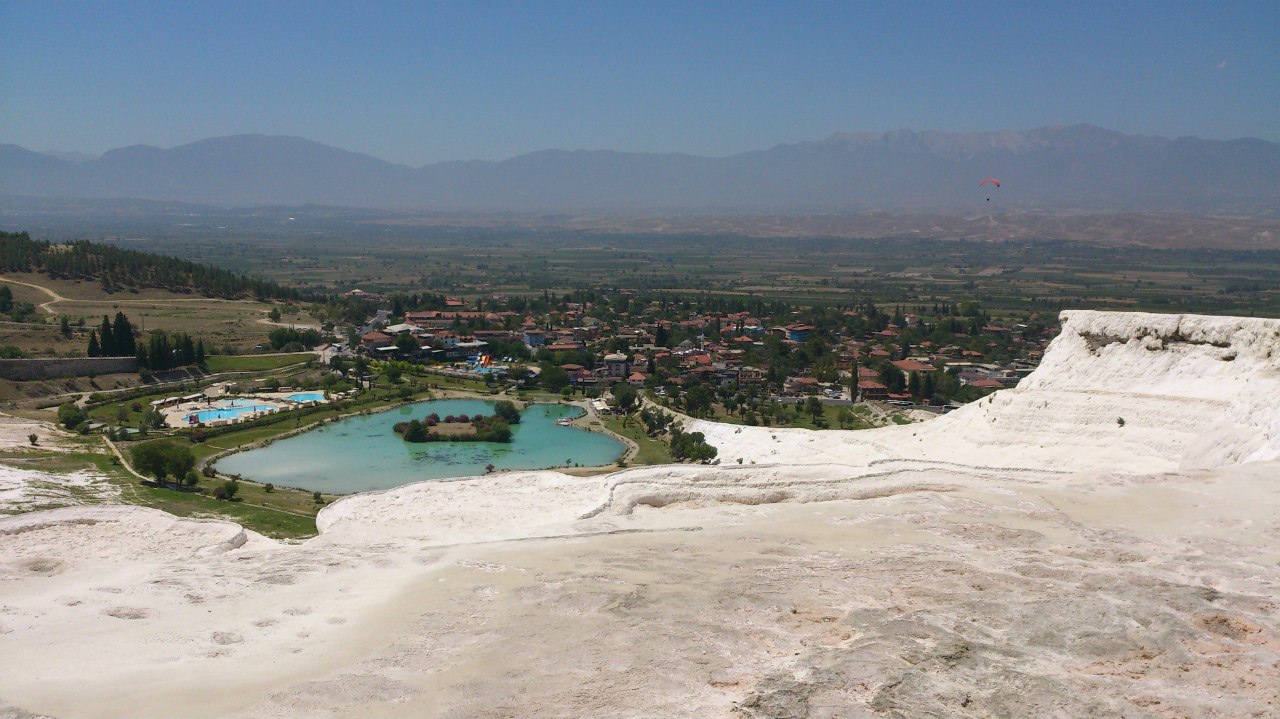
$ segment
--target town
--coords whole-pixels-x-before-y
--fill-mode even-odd
[[[795,423],[800,412],[808,413],[814,426],[858,426],[848,407],[862,402],[941,413],[1003,387],[1011,387],[1033,370],[1057,327],[1032,314],[995,320],[977,304],[945,302],[884,309],[869,302],[842,307],[799,306],[760,298],[700,297],[692,300],[672,294],[620,289],[589,290],[532,298],[493,295],[467,300],[441,295],[382,295],[355,289],[327,308],[312,307],[311,316],[335,316],[323,329],[345,339],[319,347],[325,363],[363,359],[413,363],[443,375],[482,381],[600,398],[620,384],[651,392],[654,399],[691,416],[762,425]],[[343,324],[339,316],[351,316],[353,308],[367,310],[364,323]],[[290,330],[275,330],[279,339],[291,338]]]

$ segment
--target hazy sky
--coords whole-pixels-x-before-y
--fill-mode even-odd
[[[1252,136],[1280,142],[1280,1],[1247,2],[899,2],[583,2],[579,3],[453,2],[21,2],[0,3],[0,140],[37,150],[99,151],[139,143],[169,147],[207,137],[252,132],[295,135],[413,165],[448,159],[501,159],[544,148],[667,151],[724,155],[846,131],[895,129],[982,130],[1086,122],[1129,132],[1221,138]]]

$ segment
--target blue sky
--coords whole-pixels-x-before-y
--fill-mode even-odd
[[[545,148],[678,152],[720,156],[847,131],[896,129],[983,130],[1085,122],[1134,133],[1217,138],[1251,136],[1280,142],[1280,2],[931,3],[735,2],[438,2],[434,3],[252,2],[7,2],[0,7],[0,140],[33,149],[94,152],[140,143],[169,147],[207,137],[250,132],[296,135],[410,165],[457,159],[501,159]]]

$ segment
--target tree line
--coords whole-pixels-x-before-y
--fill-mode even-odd
[[[138,343],[133,327],[124,312],[117,312],[113,323],[105,314],[99,328],[90,331],[86,354],[90,357],[137,357],[140,368],[152,371],[160,371],[191,365],[203,366],[207,357],[203,339],[195,339],[185,333],[154,330],[147,335],[145,344]]]
[[[185,260],[83,240],[56,244],[31,239],[27,232],[14,233],[0,232],[0,272],[43,272],[51,277],[99,281],[106,292],[132,288],[159,288],[181,293],[195,292],[212,297],[321,301],[322,297],[270,281],[251,278],[225,270]]]

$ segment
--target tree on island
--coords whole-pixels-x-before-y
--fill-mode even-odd
[[[418,419],[414,419],[407,423],[403,436],[405,441],[419,443],[428,442],[427,431],[423,424]]]
[[[509,424],[519,424],[521,420],[521,416],[519,411],[513,402],[508,400],[501,400],[496,403],[494,410],[496,416],[501,418]]]

